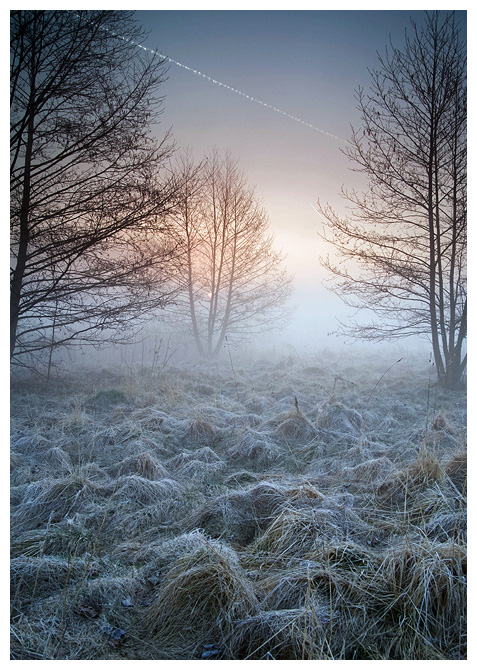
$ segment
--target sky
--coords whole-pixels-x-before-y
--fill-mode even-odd
[[[286,267],[294,276],[294,320],[283,337],[300,338],[303,333],[324,339],[336,326],[336,316],[343,319],[351,314],[336,296],[323,287],[326,276],[318,258],[331,251],[317,234],[322,228],[321,218],[314,208],[318,199],[339,209],[344,206],[339,196],[340,187],[364,186],[341,151],[351,133],[351,126],[360,127],[360,118],[356,108],[355,91],[370,84],[369,70],[378,66],[377,52],[383,53],[390,40],[397,46],[402,44],[406,28],[411,29],[410,19],[422,24],[425,11],[343,10],[294,11],[290,10],[178,10],[138,10],[134,16],[150,34],[141,44],[170,58],[167,79],[159,89],[165,101],[158,134],[170,129],[178,148],[189,147],[198,159],[215,146],[220,150],[229,149],[242,168],[268,213],[276,247],[286,252]],[[220,86],[191,71],[197,71],[229,87]],[[465,29],[466,13],[461,11],[458,17]],[[257,99],[270,106],[257,103],[249,98]]]
[[[390,40],[397,46],[402,44],[405,30],[411,28],[410,18],[419,23],[424,21],[425,11],[322,9],[313,10],[268,9],[269,3],[253,3],[259,9],[238,10],[229,2],[230,10],[201,9],[201,3],[176,1],[173,9],[145,9],[135,11],[135,17],[149,34],[141,44],[170,58],[166,80],[159,90],[164,99],[158,136],[170,129],[178,149],[190,148],[198,160],[213,148],[230,150],[242,168],[268,213],[276,247],[286,254],[286,268],[294,276],[293,319],[288,329],[277,336],[283,340],[327,340],[329,332],[336,329],[338,318],[345,320],[352,314],[337,297],[323,286],[326,276],[319,259],[331,251],[317,235],[322,229],[321,218],[314,208],[318,199],[340,210],[345,205],[338,195],[342,184],[348,188],[365,186],[342,151],[351,133],[351,126],[359,127],[360,121],[355,98],[356,89],[370,84],[369,70],[378,65],[377,52],[383,53]],[[131,5],[104,1],[105,9],[130,9]],[[456,13],[465,31],[466,27],[466,10]],[[191,68],[229,87],[219,86],[208,79],[193,73]],[[51,9],[72,8],[52,1]],[[224,4],[208,2],[207,8]],[[268,106],[250,100],[256,98]]]

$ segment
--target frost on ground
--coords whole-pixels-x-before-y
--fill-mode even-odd
[[[15,659],[458,659],[466,658],[466,392],[437,389],[425,362],[410,358],[391,368],[389,358],[345,362],[330,352],[308,361],[290,356],[277,361],[256,359],[244,365],[185,364],[158,372],[145,369],[112,376],[100,370],[66,375],[46,386],[26,380],[11,383],[11,657]]]

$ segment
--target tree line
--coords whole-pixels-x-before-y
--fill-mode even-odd
[[[292,283],[284,268],[282,252],[275,250],[266,211],[232,155],[214,150],[197,163],[189,152],[178,152],[168,132],[158,139],[156,130],[164,103],[159,91],[168,73],[163,60],[136,47],[143,37],[131,11],[11,11],[11,253],[10,356],[15,365],[37,365],[56,348],[79,342],[94,344],[128,342],[137,328],[166,308],[188,324],[200,355],[217,356],[227,338],[242,338],[284,322]],[[353,131],[345,153],[370,182],[368,193],[342,192],[353,210],[350,218],[339,217],[330,207],[319,204],[325,226],[324,236],[347,263],[322,259],[336,281],[332,288],[355,307],[372,309],[380,319],[370,324],[347,324],[356,336],[372,338],[425,334],[431,338],[439,379],[445,385],[456,386],[465,370],[466,306],[466,115],[465,48],[450,14],[431,13],[406,41],[403,51],[390,46],[372,77],[370,90],[356,92],[363,127]]]

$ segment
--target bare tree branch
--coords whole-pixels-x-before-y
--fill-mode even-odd
[[[466,225],[467,221],[466,132],[466,52],[451,13],[442,17],[439,12],[428,13],[425,28],[419,29],[414,23],[412,37],[406,35],[405,47],[402,51],[391,45],[380,59],[380,68],[371,72],[370,92],[359,89],[356,96],[362,120],[362,130],[354,131],[344,152],[358,171],[367,176],[369,187],[366,193],[341,191],[351,210],[350,218],[339,216],[329,206],[318,204],[324,219],[323,239],[331,243],[339,260],[321,259],[332,279],[332,289],[357,310],[370,309],[379,319],[367,325],[354,322],[343,329],[350,334],[367,339],[395,338],[415,334],[430,335],[440,383],[451,387],[458,384],[465,368],[462,349],[467,333],[466,306]]]

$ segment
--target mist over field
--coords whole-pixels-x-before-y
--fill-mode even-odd
[[[283,11],[83,10],[11,10],[10,483],[10,659],[23,661],[220,660],[463,660],[467,658],[467,239],[466,12],[370,10]]]
[[[92,368],[85,362],[49,381],[12,382],[11,510],[12,514],[12,653],[14,658],[125,659],[259,659],[460,658],[465,654],[465,638],[466,512],[466,391],[444,392],[437,387],[431,363],[410,351],[399,360],[385,352],[323,349],[316,353],[292,348],[226,356],[212,363],[191,359],[174,362],[165,345],[153,361],[124,360],[111,366],[97,357]]]

